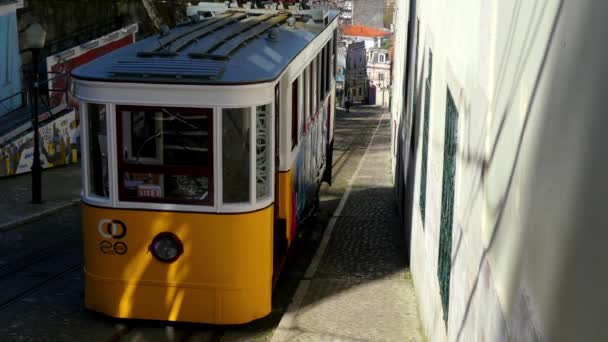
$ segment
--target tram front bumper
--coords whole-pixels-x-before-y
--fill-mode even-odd
[[[115,317],[124,318],[193,322],[216,324],[241,324],[266,316],[271,310],[272,274],[272,207],[251,213],[226,215],[106,209],[83,205],[83,224],[85,251],[85,304],[87,308]],[[163,232],[171,232],[180,238],[183,243],[183,254],[171,264],[158,261],[149,250],[153,238]],[[125,232],[123,237],[122,228],[107,228],[99,222],[115,222],[123,223]]]

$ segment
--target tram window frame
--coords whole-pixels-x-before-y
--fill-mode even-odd
[[[117,144],[116,148],[118,176],[118,192],[119,200],[124,202],[199,205],[214,206],[214,138],[213,107],[199,108],[167,106],[146,106],[116,105],[116,130]],[[169,164],[154,163],[136,164],[125,159],[125,134],[125,128],[123,120],[127,120],[126,113],[132,113],[136,111],[148,113],[157,113],[163,109],[175,111],[179,110],[180,114],[203,115],[207,117],[199,120],[206,120],[207,146],[205,165]],[[201,187],[199,181],[206,178],[207,182],[205,199],[172,198],[165,195],[160,197],[149,196],[129,195],[125,183],[125,177],[126,173],[137,174],[147,174],[149,178],[156,179],[162,183],[161,192],[171,182],[180,183],[181,177],[190,177],[190,180]],[[149,191],[153,192],[159,189],[150,187]],[[129,143],[133,143],[131,137]],[[141,190],[138,185],[137,191]],[[168,134],[163,131],[163,135]],[[130,149],[133,150],[133,144]]]
[[[255,204],[260,203],[272,198],[273,184],[272,173],[273,175],[273,160],[275,153],[273,146],[274,133],[272,129],[273,125],[272,104],[255,106],[255,114],[254,118],[255,126],[255,135],[253,139],[255,142],[255,148],[253,149],[255,164],[255,183]],[[265,113],[265,120],[260,120],[260,113]],[[262,136],[261,131],[266,138],[265,141]],[[266,184],[263,183],[265,179]]]
[[[220,201],[223,207],[237,206],[242,205],[252,205],[255,197],[254,168],[258,165],[253,165],[253,161],[255,149],[252,143],[255,143],[255,121],[256,107],[244,106],[236,107],[224,107],[220,108],[221,132],[220,145],[221,143],[221,168],[219,172],[221,176],[221,189],[222,189]],[[241,139],[245,142],[247,149],[242,153],[247,159],[245,172],[242,174],[247,176],[247,182],[246,186],[240,186],[235,189],[241,189],[246,192],[233,199],[226,199],[227,191],[226,185],[232,182],[227,182],[226,171],[238,169],[239,168],[227,168],[226,150],[226,146],[235,146],[227,143],[232,142],[226,133],[227,126],[226,123],[231,123],[233,128],[237,128],[234,120],[226,121],[228,117],[227,111],[237,111],[241,111],[245,116],[242,121],[243,125],[249,125],[240,128],[246,128],[246,136]],[[235,190],[231,195],[238,195]],[[240,181],[244,180],[244,176]]]
[[[109,114],[108,106],[106,104],[90,103],[86,103],[86,128],[87,160],[86,164],[87,168],[86,180],[87,188],[87,196],[108,200],[110,199],[111,191],[110,183],[111,172],[110,168],[108,140]],[[99,118],[103,109],[103,120],[97,120],[97,128],[105,130],[105,142],[100,136],[99,131],[95,135],[92,131],[93,127],[92,112],[91,108],[98,108],[97,114]],[[100,180],[97,176],[100,172],[103,175]],[[105,189],[99,189],[99,187],[103,188],[105,185]],[[104,154],[104,147],[105,149],[105,157]],[[98,193],[100,190],[102,193]]]

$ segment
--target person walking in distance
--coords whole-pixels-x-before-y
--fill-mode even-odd
[[[350,111],[351,101],[350,97],[347,97],[346,102],[345,100],[345,104],[346,112],[349,112]]]

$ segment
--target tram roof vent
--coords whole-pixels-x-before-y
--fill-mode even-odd
[[[111,75],[116,78],[153,79],[206,79],[211,80],[219,78],[224,71],[226,64],[225,60],[208,59],[204,60],[176,60],[161,58],[147,58],[145,59],[128,59],[118,61],[110,70]]]

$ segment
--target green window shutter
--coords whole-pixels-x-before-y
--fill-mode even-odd
[[[430,107],[431,89],[431,85],[429,80],[427,80],[425,90],[424,119],[423,126],[423,136],[421,172],[420,189],[420,197],[419,201],[421,217],[424,228],[425,220],[426,198],[427,170],[428,160],[429,134]]]
[[[441,210],[441,219],[438,264],[438,274],[441,298],[444,313],[443,317],[446,322],[448,318],[451,262],[452,238],[452,231],[454,212],[455,179],[458,132],[458,112],[452,96],[448,88],[447,95],[445,130],[444,151],[443,176]]]
[[[432,53],[429,49],[429,56],[428,77],[425,84],[425,100],[424,109],[423,136],[422,157],[421,170],[420,193],[419,203],[423,228],[425,224],[426,196],[427,173],[428,161],[428,156],[430,116],[432,69]]]

